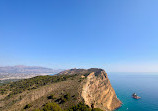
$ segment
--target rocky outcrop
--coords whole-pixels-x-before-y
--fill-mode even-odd
[[[99,71],[101,72],[97,74],[97,76],[95,72],[92,72],[88,75],[86,81],[85,79],[85,84],[83,86],[82,92],[82,96],[85,102],[88,106],[92,106],[93,104],[94,108],[99,108],[106,111],[107,110],[113,110],[121,106],[121,102],[117,97],[114,90],[111,85],[106,73],[104,72],[106,71]]]

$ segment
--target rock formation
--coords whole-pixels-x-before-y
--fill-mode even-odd
[[[113,110],[119,107],[120,107],[121,103],[119,99],[117,97],[114,90],[111,85],[106,73],[104,72],[106,71],[101,71],[99,75],[97,76],[96,77],[95,72],[90,73],[87,77],[86,82],[83,86],[82,92],[82,96],[85,102],[85,104],[89,105],[90,107],[93,103],[94,107],[95,108],[99,108],[103,110]]]

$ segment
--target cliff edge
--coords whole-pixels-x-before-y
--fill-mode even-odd
[[[111,85],[106,72],[102,69],[94,68],[92,68],[87,70],[81,69],[72,69],[65,71],[64,71],[58,74],[71,75],[76,74],[80,72],[82,78],[85,78],[82,84],[82,91],[81,96],[86,105],[88,105],[90,107],[99,108],[105,111],[112,110],[113,110],[120,107],[122,103],[121,102],[117,97],[115,92]]]

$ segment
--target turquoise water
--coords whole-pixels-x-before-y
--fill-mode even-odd
[[[108,76],[113,87],[116,93],[118,98],[123,102],[122,107],[121,107],[115,111],[158,111],[158,73],[108,73]],[[142,98],[138,100],[132,98],[131,96],[133,92],[138,93],[136,94]]]

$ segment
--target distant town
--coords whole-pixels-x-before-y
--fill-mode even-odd
[[[19,65],[17,66],[12,66],[0,67],[0,83],[2,83],[6,81],[11,80],[15,81],[16,80],[29,78],[41,75],[46,75],[55,74],[63,70],[61,69],[56,70],[52,69],[43,67],[35,66],[27,66]]]

